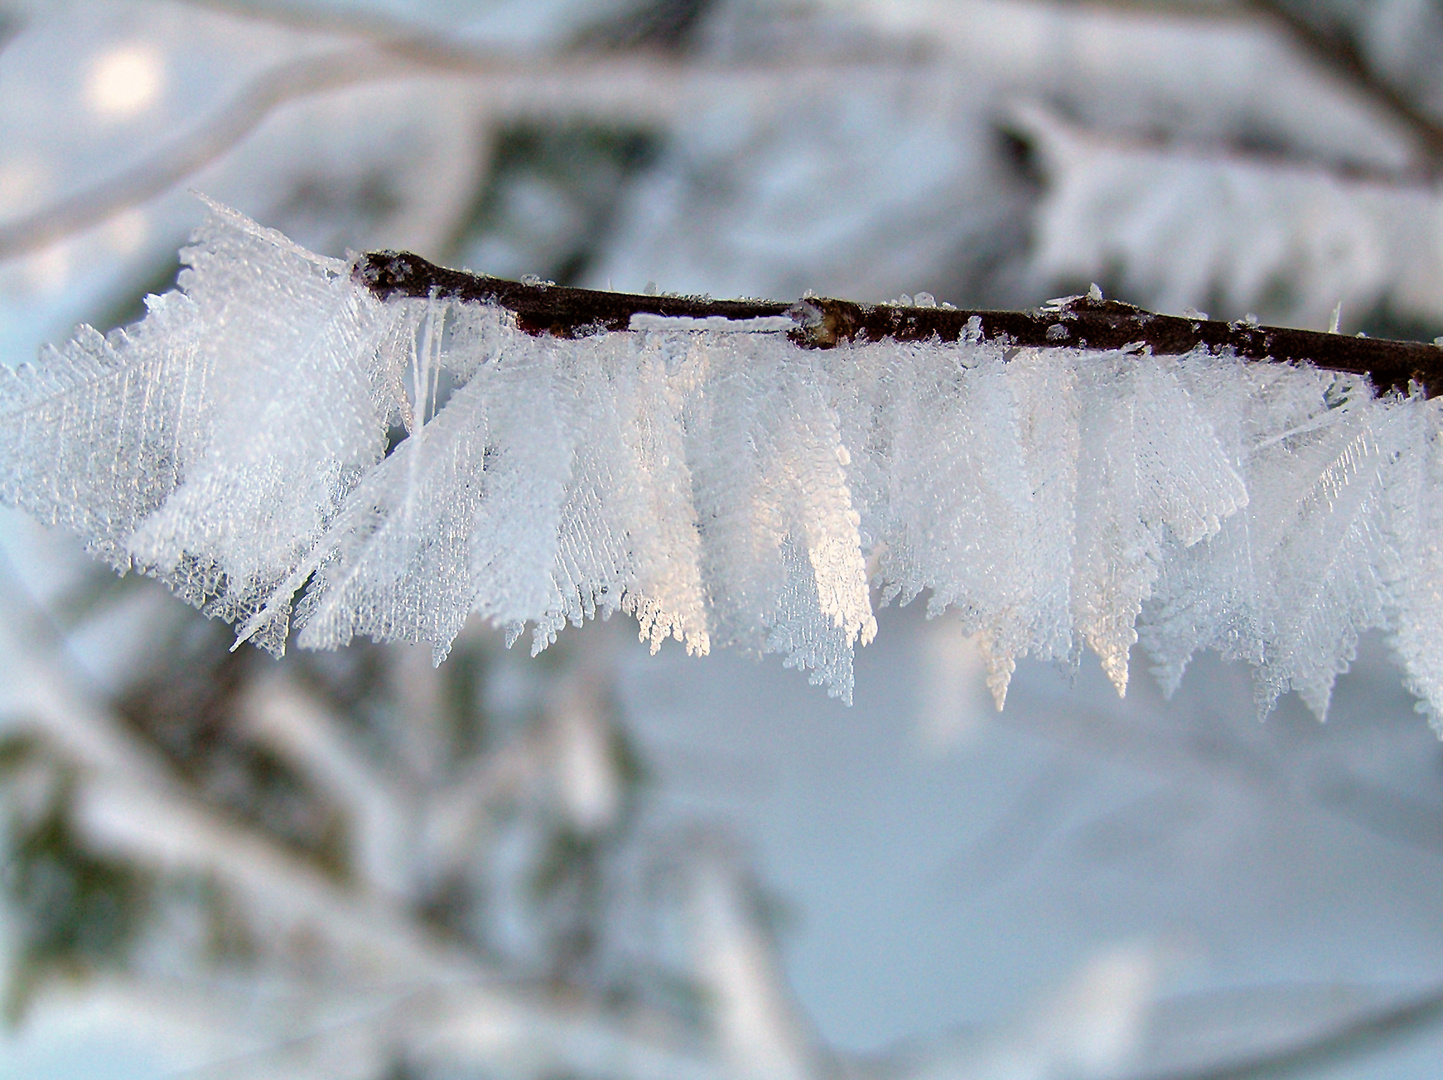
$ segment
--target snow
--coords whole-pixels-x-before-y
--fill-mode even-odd
[[[1027,135],[1049,184],[1038,209],[1032,273],[1038,281],[1078,280],[1124,268],[1116,285],[1155,310],[1180,311],[1203,296],[1230,312],[1259,311],[1268,322],[1324,328],[1336,312],[1363,313],[1387,302],[1398,312],[1432,323],[1443,311],[1443,261],[1432,243],[1443,208],[1434,186],[1341,175],[1302,164],[1213,155],[1078,129],[1042,107],[1014,108],[1014,124]]]
[[[1252,661],[1262,710],[1293,689],[1321,716],[1364,631],[1390,631],[1412,688],[1437,725],[1443,715],[1443,642],[1433,612],[1443,566],[1438,544],[1439,406],[1420,397],[1377,396],[1360,377],[1194,352],[1180,357],[1069,348],[1017,349],[968,335],[956,344],[880,342],[806,351],[770,327],[645,326],[572,340],[522,334],[502,308],[433,299],[379,300],[350,278],[348,263],[322,258],[215,205],[176,292],[152,300],[145,321],[106,340],[88,330],[0,383],[5,428],[0,497],[74,531],[117,568],[145,571],[277,653],[295,621],[302,646],[335,647],[358,635],[429,643],[439,663],[472,610],[545,648],[566,624],[628,612],[655,650],[669,636],[699,654],[718,644],[781,657],[850,701],[854,650],[877,632],[871,591],[906,602],[927,592],[929,613],[951,612],[978,641],[998,706],[1022,655],[1076,665],[1087,647],[1122,693],[1138,635],[1167,688],[1201,648]],[[400,423],[409,431],[388,453],[387,430]]]
[[[628,328],[633,331],[648,330],[699,330],[745,332],[784,332],[793,328],[794,322],[787,316],[766,316],[744,319],[729,319],[723,316],[694,317],[676,316],[663,316],[646,313],[635,313],[630,318]]]

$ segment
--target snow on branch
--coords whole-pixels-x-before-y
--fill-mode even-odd
[[[295,626],[301,646],[334,647],[357,635],[431,643],[438,662],[473,610],[544,648],[566,623],[626,611],[656,649],[668,635],[700,654],[717,644],[776,654],[850,700],[853,648],[875,634],[871,589],[905,602],[927,592],[930,613],[951,610],[981,641],[999,706],[1020,655],[1074,664],[1089,647],[1121,692],[1138,633],[1165,687],[1175,686],[1193,653],[1208,647],[1255,664],[1262,709],[1293,688],[1320,714],[1365,630],[1389,630],[1413,690],[1437,725],[1442,714],[1443,437],[1436,347],[1151,314],[1093,296],[1057,302],[1040,312],[961,312],[927,303],[868,306],[808,297],[794,304],[604,293],[466,275],[389,251],[340,261],[319,257],[216,205],[190,248],[178,291],[150,299],[145,321],[105,337],[89,329],[0,380],[0,498],[74,531],[118,570],[142,570],[277,653]]]

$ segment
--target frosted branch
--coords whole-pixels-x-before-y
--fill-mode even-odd
[[[253,132],[276,108],[294,99],[396,73],[405,66],[368,48],[290,62],[261,75],[217,114],[191,132],[180,136],[168,147],[128,171],[0,225],[0,258],[10,258],[33,251],[98,224],[119,212],[159,196],[220,157]]]
[[[473,612],[545,648],[565,625],[626,612],[655,650],[670,636],[696,654],[723,645],[777,655],[849,701],[854,650],[876,634],[873,593],[955,613],[980,642],[989,685],[1000,705],[1018,656],[1075,664],[1088,647],[1121,693],[1139,639],[1168,689],[1200,648],[1253,663],[1262,711],[1293,689],[1320,715],[1366,630],[1390,631],[1410,688],[1436,717],[1443,708],[1443,638],[1434,600],[1443,581],[1443,416],[1437,347],[1154,314],[1089,295],[1026,313],[804,298],[796,303],[619,294],[504,281],[438,268],[411,254],[375,253],[348,263],[320,258],[232,212],[213,206],[175,292],[152,299],[146,320],[106,339],[90,330],[0,382],[0,498],[74,531],[116,568],[145,571],[267,649],[282,652],[295,624],[302,647],[337,647],[357,636],[428,643],[439,661]]]
[[[1434,990],[1420,996],[1357,1018],[1322,1033],[1316,1037],[1266,1053],[1230,1062],[1153,1076],[1148,1080],[1278,1080],[1315,1075],[1320,1070],[1332,1070],[1345,1063],[1376,1054],[1402,1040],[1414,1038],[1443,1021],[1443,990]]]
[[[1435,174],[1443,167],[1443,126],[1413,101],[1373,71],[1357,48],[1343,38],[1325,33],[1285,3],[1274,0],[1249,0],[1249,5],[1277,24],[1305,51],[1337,75],[1345,79],[1360,96],[1372,102],[1401,122],[1417,139],[1427,156],[1431,172]]]
[[[624,117],[635,122],[672,120],[700,102],[719,98],[758,101],[784,98],[826,82],[841,84],[859,73],[811,63],[735,70],[644,57],[516,59],[450,44],[425,35],[391,38],[381,35],[371,43],[283,62],[255,77],[221,108],[133,166],[0,225],[0,260],[22,256],[101,224],[122,211],[139,206],[174,189],[236,148],[283,105],[325,93],[403,77],[441,76],[463,79],[476,90],[479,115]],[[886,71],[882,65],[870,65],[866,72]]]

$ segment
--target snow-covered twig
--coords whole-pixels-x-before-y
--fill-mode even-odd
[[[459,80],[476,91],[478,114],[484,117],[581,116],[604,120],[671,121],[707,100],[762,101],[790,98],[823,87],[837,87],[857,78],[900,73],[891,65],[798,64],[731,69],[646,56],[574,56],[540,62],[467,49],[447,48],[425,39],[405,39],[304,55],[280,63],[256,76],[216,112],[119,173],[0,224],[0,260],[25,255],[102,223],[120,213],[171,191],[234,149],[284,106],[300,100],[397,79],[438,78]]]
[[[1247,4],[1284,28],[1293,40],[1332,71],[1347,79],[1360,96],[1375,103],[1412,131],[1429,158],[1430,172],[1436,175],[1443,166],[1443,126],[1423,108],[1376,73],[1352,43],[1339,36],[1327,34],[1290,4],[1276,0],[1248,0]]]
[[[1085,296],[1037,313],[968,313],[908,302],[874,307],[806,298],[791,306],[645,297],[496,282],[387,252],[347,262],[318,256],[216,205],[177,292],[153,299],[147,320],[106,340],[92,331],[0,383],[0,413],[7,417],[0,495],[51,523],[70,526],[118,568],[141,568],[275,652],[285,647],[296,593],[302,646],[334,647],[356,636],[429,642],[439,660],[473,610],[546,648],[565,623],[626,611],[656,648],[671,635],[699,653],[718,643],[778,654],[848,700],[854,647],[876,633],[870,587],[906,601],[929,591],[932,612],[953,608],[980,638],[998,704],[1021,654],[1074,663],[1088,646],[1121,693],[1141,621],[1147,649],[1171,686],[1197,650],[1212,647],[1257,666],[1262,709],[1293,688],[1320,714],[1366,629],[1390,629],[1412,688],[1435,712],[1443,707],[1443,641],[1434,604],[1443,558],[1436,541],[1443,468],[1435,347],[1155,315]],[[1380,395],[1363,371],[1385,387],[1420,383],[1417,393]],[[404,422],[410,436],[387,450],[392,421]],[[1240,354],[1297,361],[1254,364]]]
[[[1443,1019],[1443,990],[1436,989],[1392,1006],[1351,1019],[1312,1038],[1262,1054],[1228,1062],[1151,1076],[1146,1080],[1277,1080],[1314,1075],[1321,1069],[1334,1069],[1436,1027]]]
[[[319,57],[306,57],[280,66],[260,76],[221,111],[196,130],[180,136],[168,147],[131,170],[0,225],[0,259],[25,254],[102,222],[120,211],[141,204],[167,191],[225,153],[254,131],[275,109],[290,100],[404,71],[407,66],[372,50],[360,49]]]

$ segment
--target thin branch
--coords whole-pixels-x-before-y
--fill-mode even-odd
[[[407,1052],[420,1062],[492,1064],[502,1060],[526,1075],[617,1075],[643,1080],[721,1080],[756,1075],[731,1068],[704,1043],[699,1045],[660,1014],[636,1007],[626,1017],[602,1011],[582,998],[571,999],[553,992],[531,997],[518,993],[505,1003],[513,1010],[500,1018],[511,1023],[498,1023],[495,994],[488,989],[459,986],[431,998],[431,1008],[404,1033]]]
[[[495,303],[517,314],[519,328],[531,334],[549,333],[559,337],[581,337],[602,330],[627,330],[632,315],[649,314],[665,317],[722,318],[732,321],[789,315],[793,305],[783,302],[759,300],[713,300],[709,297],[629,294],[558,286],[550,283],[520,283],[471,272],[440,267],[413,253],[387,251],[364,254],[356,262],[354,278],[381,300],[394,296],[452,298],[464,301]]]
[[[1431,173],[1443,172],[1443,125],[1422,109],[1405,94],[1376,74],[1355,45],[1344,38],[1326,33],[1280,0],[1249,0],[1249,5],[1265,17],[1275,22],[1305,51],[1327,68],[1347,81],[1358,94],[1382,109],[1413,133],[1427,157]]]
[[[11,616],[0,624],[0,673],[11,677],[7,689],[22,696],[27,722],[54,742],[80,768],[84,780],[73,812],[91,840],[113,844],[144,863],[199,867],[293,915],[311,918],[350,950],[369,948],[387,955],[392,963],[440,973],[455,973],[456,957],[436,945],[385,898],[352,894],[243,825],[236,825],[203,803],[193,800],[176,784],[154,752],[127,730],[113,711],[60,656],[60,642],[45,632],[40,606],[22,592],[14,571],[0,550],[0,608]],[[468,956],[462,973],[476,978],[493,974]]]
[[[1288,1077],[1314,1075],[1318,1070],[1338,1065],[1346,1061],[1377,1053],[1405,1038],[1417,1035],[1443,1020],[1443,989],[1436,989],[1415,999],[1353,1020],[1310,1040],[1244,1060],[1154,1076],[1148,1080],[1281,1080]]]
[[[387,14],[383,9],[308,3],[299,4],[278,0],[181,0],[186,6],[239,21],[262,24],[318,35],[332,35],[365,40],[380,47],[399,41],[431,40],[442,41],[443,37],[423,24]]]
[[[215,117],[135,168],[0,225],[0,259],[22,255],[99,224],[114,215],[165,193],[230,150],[259,126],[277,108],[290,100],[401,72],[404,66],[369,49],[359,49],[286,63],[258,77]]]
[[[542,108],[556,103],[545,91],[559,83],[575,82],[574,100],[587,102],[594,111],[620,93],[637,112],[644,102],[665,113],[675,112],[675,65],[654,61],[579,61],[558,71],[537,72],[532,65],[450,46],[433,38],[412,38],[306,57],[281,64],[257,76],[217,113],[134,167],[0,225],[0,260],[21,256],[98,225],[119,213],[163,195],[229,152],[285,104],[321,93],[429,71],[440,74],[501,77],[527,84],[526,93],[496,95],[505,102],[528,98]]]
[[[965,337],[1019,347],[1145,348],[1158,355],[1181,355],[1199,348],[1257,361],[1312,364],[1325,369],[1367,375],[1380,393],[1395,389],[1406,394],[1414,383],[1430,398],[1443,394],[1443,350],[1435,345],[1158,314],[1101,297],[1079,297],[1036,311],[974,311],[951,308],[861,304],[825,298],[805,298],[793,304],[762,300],[717,301],[704,297],[638,295],[515,282],[439,267],[410,252],[373,252],[357,258],[354,279],[382,300],[392,296],[453,298],[464,301],[495,303],[515,313],[518,327],[528,333],[571,338],[630,328],[633,316],[649,315],[667,318],[741,320],[791,318],[790,339],[804,348],[831,348],[845,341],[957,341]]]
[[[0,260],[22,256],[104,222],[116,214],[165,194],[226,154],[258,128],[277,109],[293,101],[326,92],[385,80],[431,74],[472,79],[483,109],[523,115],[575,109],[589,116],[623,114],[665,123],[705,100],[777,100],[795,96],[822,79],[842,85],[857,78],[857,69],[840,70],[823,62],[733,69],[648,57],[510,58],[451,44],[430,35],[383,41],[285,62],[257,76],[217,113],[133,167],[0,225]],[[916,74],[897,65],[873,64],[865,70]]]

